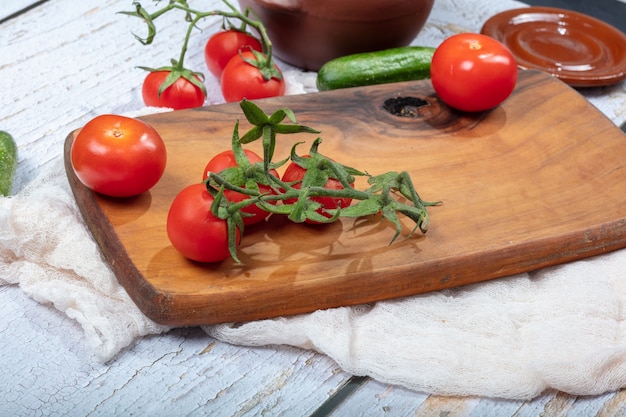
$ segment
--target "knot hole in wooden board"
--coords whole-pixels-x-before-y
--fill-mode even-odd
[[[418,121],[423,124],[421,130],[431,130],[431,132],[439,134],[444,133],[450,134],[454,132],[470,130],[474,128],[489,115],[490,111],[484,112],[477,112],[473,113],[461,112],[451,108],[441,101],[434,95],[427,95],[422,97],[407,95],[388,98],[383,101],[382,109],[398,121],[403,120],[411,125],[411,129],[418,127],[413,122]],[[399,124],[395,123],[395,127],[400,127],[403,123]]]
[[[423,106],[429,105],[429,102],[420,98],[408,96],[410,97],[398,97],[385,100],[383,107],[385,110],[393,115],[401,117],[410,117],[412,118],[421,117],[419,108]]]

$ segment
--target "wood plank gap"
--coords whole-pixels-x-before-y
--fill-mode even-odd
[[[5,17],[0,19],[0,24],[2,24],[23,14],[49,1],[50,0],[41,0],[30,4],[30,5],[19,10]]]
[[[324,417],[328,416],[342,403],[346,400],[370,378],[363,376],[352,376],[344,385],[323,403],[318,407],[316,411],[309,416],[312,417]]]

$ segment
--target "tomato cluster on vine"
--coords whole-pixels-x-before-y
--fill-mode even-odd
[[[389,172],[376,177],[344,165],[320,153],[318,148],[322,141],[319,137],[313,142],[307,154],[300,155],[295,151],[300,143],[293,145],[289,157],[276,162],[273,158],[277,134],[306,133],[320,133],[309,127],[297,124],[293,112],[288,109],[279,109],[270,115],[266,114],[252,101],[242,100],[240,104],[244,114],[253,127],[240,138],[237,121],[231,140],[231,148],[213,156],[206,165],[201,175],[202,181],[188,186],[178,193],[171,204],[167,219],[167,233],[172,246],[184,256],[196,262],[218,262],[230,257],[238,262],[237,249],[248,226],[264,222],[270,216],[281,215],[296,223],[322,224],[335,222],[341,217],[358,217],[379,214],[397,227],[393,242],[403,228],[397,216],[400,212],[411,219],[422,232],[427,232],[429,221],[426,206],[440,204],[425,202],[419,197],[407,172]],[[263,146],[263,157],[249,149],[244,149],[244,145],[260,139]],[[366,177],[370,187],[364,190],[354,189],[356,175]],[[281,122],[287,117],[293,122],[288,124]],[[281,176],[277,170],[286,166]]]
[[[142,85],[142,97],[147,106],[172,108],[176,110],[202,106],[206,99],[207,93],[202,72],[193,71],[183,66],[189,43],[190,35],[200,20],[210,17],[220,16],[224,22],[224,29],[212,35],[205,44],[204,55],[208,70],[220,80],[221,91],[226,102],[236,102],[245,99],[250,100],[284,95],[285,83],[281,70],[273,60],[271,42],[262,23],[249,17],[249,10],[241,12],[227,1],[223,1],[229,10],[200,11],[189,7],[186,1],[171,2],[150,14],[139,2],[135,2],[136,11],[121,13],[141,18],[148,25],[148,36],[144,38],[136,37],[142,44],[151,44],[157,32],[154,20],[172,10],[180,10],[186,13],[189,24],[184,40],[179,58],[171,60],[171,65],[155,68],[139,67],[149,72]],[[246,31],[250,27],[258,33],[258,38]],[[242,23],[237,28],[231,24],[232,19]]]
[[[207,189],[206,183],[210,180],[210,174],[223,175],[230,168],[241,169],[232,150],[226,150],[214,156],[207,164],[202,176],[203,182],[189,185],[178,194],[173,201],[168,214],[167,223],[167,233],[171,243],[183,256],[198,262],[219,262],[231,256],[229,249],[229,228],[228,221],[213,214],[216,199]],[[244,227],[264,222],[272,213],[264,209],[262,205],[253,203],[252,196],[237,191],[225,189],[222,196],[230,203],[248,204],[240,209],[241,219]],[[299,190],[307,170],[294,162],[290,162],[282,176],[281,178],[274,168],[268,173],[275,178],[276,183],[283,182],[292,184]],[[327,196],[312,199],[320,203],[317,212],[329,219],[333,216],[327,211],[349,206],[351,202],[351,198],[336,198]],[[243,163],[246,168],[257,166],[260,173],[264,159],[250,149],[243,149],[247,160]],[[261,195],[270,195],[275,193],[269,184],[254,183]],[[331,189],[342,189],[341,183],[330,177],[324,187]],[[237,226],[235,232],[234,245],[239,246],[242,234],[241,227]],[[298,201],[296,197],[284,200],[284,204],[292,204]],[[266,200],[265,204],[277,205],[277,201]],[[318,224],[319,222],[307,219],[307,223]],[[245,188],[245,184],[241,183],[237,186]],[[230,185],[238,185],[232,180]]]

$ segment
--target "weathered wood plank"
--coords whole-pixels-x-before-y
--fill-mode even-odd
[[[6,0],[0,3],[0,22],[10,18],[16,17],[21,13],[37,6],[49,0]]]
[[[161,337],[147,338],[107,364],[97,363],[84,343],[81,329],[76,323],[49,307],[40,305],[29,299],[17,287],[0,287],[0,304],[4,313],[0,315],[0,330],[3,336],[0,345],[4,377],[0,379],[0,414],[16,416],[37,415],[88,415],[128,415],[138,412],[154,415],[278,415],[290,410],[296,415],[308,415],[348,378],[331,359],[313,352],[290,348],[266,348],[252,349],[224,344],[207,337],[199,328],[176,329]]]

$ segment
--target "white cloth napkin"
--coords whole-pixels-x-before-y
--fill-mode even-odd
[[[167,327],[156,324],[142,314],[119,283],[102,257],[98,247],[85,225],[71,191],[64,171],[62,158],[58,157],[51,166],[17,195],[0,199],[0,285],[18,284],[24,292],[38,302],[51,305],[79,322],[83,329],[88,343],[101,361],[109,360],[138,337],[165,331]]]

